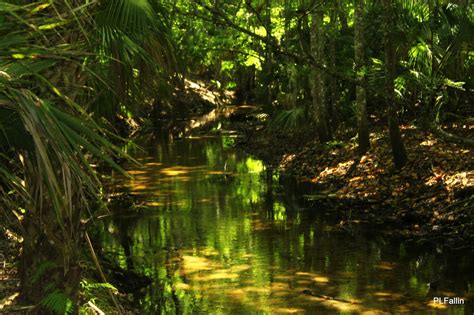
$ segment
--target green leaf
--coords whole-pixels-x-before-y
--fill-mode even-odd
[[[73,303],[70,297],[69,297],[64,293],[58,290],[56,290],[45,297],[40,303],[43,307],[57,314],[72,314],[73,310],[74,310]]]
[[[445,78],[443,81],[443,85],[454,88],[460,90],[465,91],[465,90],[464,86],[465,82],[457,82],[453,81],[448,78]]]

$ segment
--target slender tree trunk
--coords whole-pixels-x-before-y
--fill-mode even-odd
[[[365,83],[365,57],[364,48],[365,44],[364,29],[364,10],[365,0],[355,0],[355,14],[354,37],[355,61],[355,69],[359,83]],[[361,154],[365,153],[370,147],[368,122],[367,118],[366,97],[366,89],[362,84],[356,86],[356,105],[357,111],[358,133],[358,149]]]
[[[332,73],[336,73],[336,44],[338,20],[338,14],[339,0],[333,0],[333,4],[331,8],[331,20],[330,18],[331,26],[331,31],[329,44],[330,64],[330,68]],[[330,105],[328,111],[333,132],[337,126],[338,121],[337,112],[337,106],[338,108],[337,99],[337,78],[334,76],[330,76]]]
[[[394,163],[397,168],[403,167],[407,161],[407,155],[399,127],[397,109],[394,92],[394,86],[396,59],[392,32],[394,28],[392,0],[383,0],[384,10],[384,22],[385,26],[384,33],[385,57],[385,73],[386,103],[388,115],[388,125]]]
[[[293,109],[297,107],[298,86],[298,74],[296,66],[292,63],[289,63],[286,71],[288,78],[288,86],[287,91],[288,95],[285,106],[290,109]],[[290,49],[291,33],[291,15],[293,11],[292,0],[285,0],[284,5],[284,12],[285,19],[284,23],[285,35],[285,49]]]
[[[274,64],[272,46],[265,44],[265,53],[264,51],[265,58],[263,67],[265,72],[264,76],[266,80],[265,89],[265,101],[271,110],[274,97],[274,73],[273,75]],[[271,15],[271,0],[265,0],[265,5],[263,17],[263,21],[266,32],[266,37],[269,42],[272,38]]]
[[[298,29],[299,27],[299,33],[300,49],[310,55],[310,49],[311,42],[307,40],[307,36],[305,34],[311,34],[310,20],[308,14],[304,14],[300,19]],[[313,80],[311,75],[303,77],[306,80],[298,80],[298,89],[302,89],[303,93],[303,99],[312,99],[312,84]],[[304,107],[305,113],[308,117],[312,118],[313,112],[313,108],[312,104],[308,102],[304,102]],[[299,9],[302,13],[307,7],[307,0],[299,0]]]
[[[313,67],[312,72],[312,85],[313,109],[314,117],[319,138],[321,142],[327,142],[330,138],[330,134],[327,121],[327,111],[325,103],[325,76],[324,72]],[[323,15],[321,10],[317,9],[312,13],[311,28],[311,53],[317,64],[324,64],[324,52],[325,44],[323,27]]]

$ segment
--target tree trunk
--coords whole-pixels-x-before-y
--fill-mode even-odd
[[[299,84],[298,79],[298,71],[296,65],[292,63],[288,63],[286,70],[286,73],[288,77],[288,83],[287,92],[288,96],[286,99],[284,106],[289,109],[293,109],[297,107],[297,101]],[[285,29],[284,37],[285,49],[291,49],[291,45],[290,43],[292,34],[291,33],[291,23],[292,19],[291,16],[294,11],[292,4],[292,0],[285,0],[284,5],[284,18],[285,16],[284,25],[284,31]]]
[[[330,139],[330,135],[327,120],[327,111],[325,103],[325,76],[324,72],[317,68],[313,67],[312,72],[312,85],[313,109],[314,117],[319,138],[321,142],[326,142]],[[323,26],[323,16],[322,11],[318,8],[312,13],[311,28],[311,53],[317,64],[324,64],[324,54],[325,44]]]
[[[271,112],[273,110],[272,105],[275,97],[274,82],[274,59],[273,48],[271,45],[265,44],[263,53],[264,59],[262,66],[262,81],[264,88],[264,93],[263,97],[264,107]],[[259,14],[263,13],[261,17],[263,25],[266,31],[266,36],[265,36],[268,41],[272,41],[271,8],[271,3],[269,0],[265,0],[264,8]]]
[[[329,65],[332,73],[336,73],[336,42],[338,27],[338,18],[337,16],[339,4],[339,0],[333,0],[333,4],[331,8],[331,14],[330,18],[331,26],[331,31],[329,43],[330,65]],[[330,118],[329,121],[331,122],[332,130],[333,132],[336,128],[338,123],[339,118],[337,115],[338,111],[337,92],[337,78],[334,76],[330,76],[330,105],[328,109],[328,113]]]
[[[358,79],[361,84],[357,85],[356,90],[356,104],[357,112],[358,134],[358,149],[361,154],[365,153],[370,147],[368,122],[367,118],[366,97],[366,91],[363,84],[365,81],[365,55],[364,51],[365,47],[364,26],[364,5],[365,0],[355,0],[355,14],[354,37],[355,63],[355,69]]]
[[[394,28],[393,13],[392,0],[383,0],[384,10],[384,22],[385,26],[384,33],[385,57],[385,78],[386,102],[388,117],[388,127],[395,167],[399,168],[403,167],[407,161],[407,156],[405,148],[398,124],[398,118],[396,102],[395,103],[394,86],[396,59],[392,32]]]

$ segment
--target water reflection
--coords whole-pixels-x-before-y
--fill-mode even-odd
[[[279,185],[280,180],[273,172],[265,169],[262,163],[232,149],[226,149],[222,137],[184,140],[151,146],[152,155],[139,158],[143,165],[128,168],[134,179],[116,175],[109,189],[133,195],[133,206],[124,202],[112,220],[106,223],[101,236],[104,250],[114,254],[120,266],[152,276],[153,281],[139,301],[144,313],[151,314],[193,313],[216,314],[344,314],[435,313],[462,314],[472,309],[467,297],[473,290],[472,259],[468,256],[445,255],[360,233],[356,231],[351,235],[334,231],[331,217],[323,214],[330,209],[307,209],[299,196],[303,194],[295,184]],[[456,306],[437,305],[432,303],[432,296],[439,294],[466,298],[466,305]],[[439,283],[435,286],[429,287],[427,283]]]

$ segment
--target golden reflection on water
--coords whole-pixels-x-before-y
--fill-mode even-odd
[[[156,149],[156,157],[138,159],[145,164],[131,168],[128,172],[133,178],[117,176],[113,182],[113,190],[122,190],[134,198],[137,205],[149,210],[134,217],[117,218],[104,233],[104,246],[124,257],[125,249],[131,253],[135,269],[153,277],[154,282],[141,302],[145,306],[144,313],[173,313],[179,308],[183,313],[224,314],[375,314],[410,313],[430,314],[437,310],[445,311],[447,307],[432,303],[426,289],[431,274],[425,275],[415,265],[428,261],[435,267],[435,257],[407,256],[402,246],[391,248],[364,237],[337,234],[337,229],[309,211],[298,210],[297,205],[289,204],[284,192],[277,196],[268,189],[264,169],[261,163],[231,151],[227,154],[219,138],[183,141]],[[450,308],[452,314],[462,314],[463,307]],[[447,294],[464,294],[459,290]]]
[[[389,262],[382,261],[376,265],[376,269],[377,268],[381,270],[392,270],[397,267],[397,264]]]

